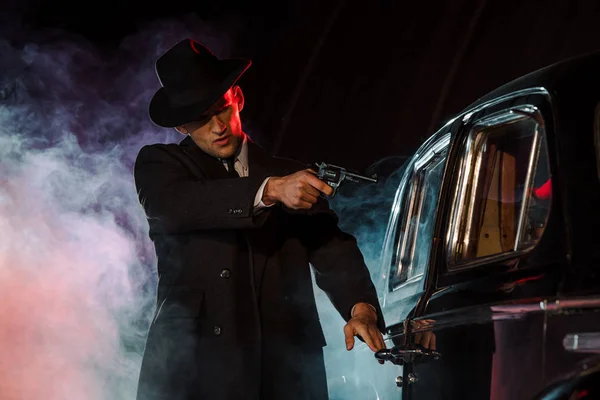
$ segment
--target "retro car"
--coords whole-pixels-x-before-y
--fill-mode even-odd
[[[363,388],[371,388],[356,399],[538,399],[600,399],[600,319],[600,71],[600,52],[562,61],[512,81],[476,101],[433,133],[406,164],[392,203],[375,276],[387,327],[385,337],[388,348],[375,354],[386,365],[366,370],[362,365],[373,362],[373,353],[363,346],[353,366]]]

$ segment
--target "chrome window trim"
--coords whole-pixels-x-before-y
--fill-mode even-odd
[[[412,175],[412,171],[414,166],[415,156],[409,161],[409,162],[397,189],[385,234],[382,255],[382,261],[383,275],[386,287],[390,286],[388,283],[390,276],[391,252],[393,252],[395,248],[394,244],[396,232],[398,228],[398,221],[401,208],[401,201],[404,197],[404,193],[408,185],[408,178]]]
[[[412,264],[418,230],[418,220],[415,228],[408,236],[405,231],[396,243],[395,239],[397,231],[400,227],[399,222],[403,209],[408,213],[406,220],[402,219],[402,224],[406,221],[404,229],[414,214],[420,211],[424,186],[408,181],[416,177],[420,170],[430,165],[437,155],[449,148],[451,140],[451,132],[440,135],[433,135],[421,148],[422,152],[417,152],[408,166],[406,171],[397,191],[386,235],[385,252],[388,256],[384,257],[386,269],[386,283],[387,292],[394,292],[421,279],[424,275],[423,272],[411,278]],[[398,265],[404,257],[409,250],[411,262],[408,267],[407,279],[401,282],[390,290],[390,281],[397,272]],[[394,257],[397,251],[401,252],[396,259],[396,271],[392,273]],[[410,190],[407,198],[403,202],[405,190]],[[415,202],[419,202],[419,207],[415,207]],[[406,203],[406,208],[402,207]]]
[[[462,118],[463,123],[469,122],[473,114],[477,113],[484,110],[484,109],[492,107],[506,101],[521,97],[538,94],[547,97],[547,99],[550,99],[550,95],[547,89],[543,87],[531,87],[506,94],[499,97],[490,101],[475,107],[450,120],[445,126],[446,126],[454,122],[457,118]]]
[[[520,209],[515,242],[511,251],[485,256],[462,262],[455,262],[455,256],[458,251],[460,231],[465,229],[465,224],[471,220],[472,215],[465,217],[463,211],[467,202],[472,205],[473,197],[466,199],[466,193],[472,193],[472,189],[477,182],[470,182],[469,178],[473,172],[479,170],[478,166],[473,167],[474,149],[479,147],[474,145],[482,129],[504,123],[516,122],[525,118],[533,119],[538,126],[534,134],[532,145],[532,150],[528,163],[528,169],[525,181],[524,193],[528,192],[533,183],[532,166],[536,164],[541,147],[540,134],[545,135],[545,124],[540,110],[532,104],[508,107],[474,122],[466,138],[458,163],[460,169],[452,199],[453,206],[446,235],[446,258],[449,271],[458,271],[478,266],[482,264],[508,259],[530,251],[536,244],[532,244],[519,249],[519,246],[522,242],[523,226],[529,201],[524,201]],[[472,206],[468,210],[472,212]]]
[[[524,107],[523,110],[519,110],[529,117],[535,119],[538,126],[534,135],[532,146],[532,151],[529,158],[527,174],[525,180],[525,193],[528,193],[532,187],[535,175],[533,172],[533,167],[538,164],[539,156],[541,149],[541,141],[540,136],[545,134],[546,131],[544,122],[540,112],[536,107],[530,106],[532,107]],[[518,248],[523,242],[523,234],[524,236],[523,226],[525,222],[525,216],[530,204],[530,200],[527,196],[523,203],[520,211],[519,220],[515,237],[515,242],[513,246],[515,251],[529,250],[535,246],[530,244],[530,245],[524,248]]]
[[[383,300],[382,305],[386,304],[388,294],[393,292],[389,290],[389,277],[391,257],[390,253],[394,250],[394,238],[397,227],[398,216],[401,207],[400,200],[403,198],[408,179],[414,166],[415,160],[419,155],[418,150],[408,163],[406,169],[395,193],[393,205],[390,212],[384,238],[380,260],[380,269],[381,285]],[[468,109],[461,113],[450,119],[423,143],[422,148],[426,147],[436,140],[437,135],[444,131],[450,132],[452,126],[459,118],[464,123],[468,122],[474,114],[507,101],[522,97],[534,95],[541,95],[550,101],[550,95],[548,90],[542,86],[534,86],[502,95],[489,101]],[[503,254],[494,258],[505,259],[512,257],[512,255]],[[489,260],[474,260],[473,266],[489,261]],[[410,279],[396,288],[399,289],[409,284]]]
[[[415,231],[410,226],[411,219],[415,212],[415,206],[420,203],[421,194],[419,188],[418,177],[415,169],[412,170],[411,177],[411,181],[407,205],[405,208],[405,215],[402,215],[402,224],[404,224],[405,228],[400,237],[398,243],[393,252],[391,263],[396,262],[396,266],[390,264],[390,278],[398,273],[398,270],[403,271],[404,269],[402,262],[407,252],[410,251],[410,260],[414,255],[414,245]],[[407,272],[406,270],[407,280],[410,267],[410,262]],[[391,273],[393,268],[397,271],[393,274]]]

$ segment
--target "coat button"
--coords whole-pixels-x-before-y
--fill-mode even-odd
[[[228,212],[230,214],[234,214],[234,210],[233,209],[229,209]]]
[[[214,326],[213,328],[213,332],[215,336],[220,336],[221,334],[221,328],[218,326]]]
[[[224,279],[229,279],[231,275],[231,271],[228,269],[223,269],[220,274],[220,277]]]

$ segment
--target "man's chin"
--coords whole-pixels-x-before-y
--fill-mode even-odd
[[[222,159],[226,159],[231,157],[235,154],[235,150],[236,150],[234,146],[227,146],[227,148],[220,148],[215,150],[213,154],[215,156],[218,158]]]

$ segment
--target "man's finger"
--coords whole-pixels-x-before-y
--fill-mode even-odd
[[[386,347],[385,342],[383,338],[383,336],[377,327],[373,326],[371,329],[372,335],[371,335],[374,339],[375,342],[378,349],[379,350],[385,349]],[[378,360],[378,363],[383,365],[384,364],[384,360]]]
[[[311,169],[304,170],[312,175],[306,175],[307,181],[308,183],[315,188],[321,192],[329,196],[329,195],[333,194],[333,188],[326,183],[324,182],[316,176],[316,172],[315,171]]]
[[[423,338],[421,333],[417,333],[416,335],[415,333],[414,340],[415,344],[422,345],[422,340]]]
[[[327,195],[331,195],[333,192],[333,188],[326,183],[321,180],[314,175],[306,175],[306,181],[307,183],[321,192]]]
[[[429,349],[430,347],[430,341],[431,337],[427,333],[424,333],[422,337],[421,344],[424,348]]]
[[[353,328],[348,324],[346,324],[344,328],[344,332],[346,345],[347,350],[351,350],[353,348],[355,340],[354,339],[354,335],[355,333]]]
[[[358,324],[355,328],[356,333],[360,335],[371,350],[374,352],[378,351],[377,347],[368,329],[367,325],[363,324]]]
[[[304,184],[302,189],[298,194],[298,199],[300,202],[304,202],[310,204],[309,208],[318,201],[319,192],[315,189],[309,185],[305,185]]]
[[[300,197],[300,199],[307,202],[312,204],[316,203],[318,199],[318,194],[317,196],[313,195],[310,193],[304,192]]]
[[[378,347],[379,350],[384,349],[386,348],[385,341],[384,341],[382,333],[375,327],[373,329],[374,332],[372,336],[374,337],[377,343]]]
[[[304,193],[307,193],[315,197],[318,197],[320,194],[320,192],[315,188],[309,184],[305,184],[307,185],[303,185],[303,189]]]
[[[323,182],[323,187],[320,189],[319,190],[323,193],[328,196],[330,196],[332,195],[334,190],[333,189],[330,185]]]
[[[378,351],[384,349],[385,345],[382,334],[379,331],[375,326],[371,326],[369,330],[372,338]]]
[[[310,203],[302,200],[300,199],[299,201],[290,206],[289,207],[296,210],[304,209],[308,209],[312,208],[313,204]]]

